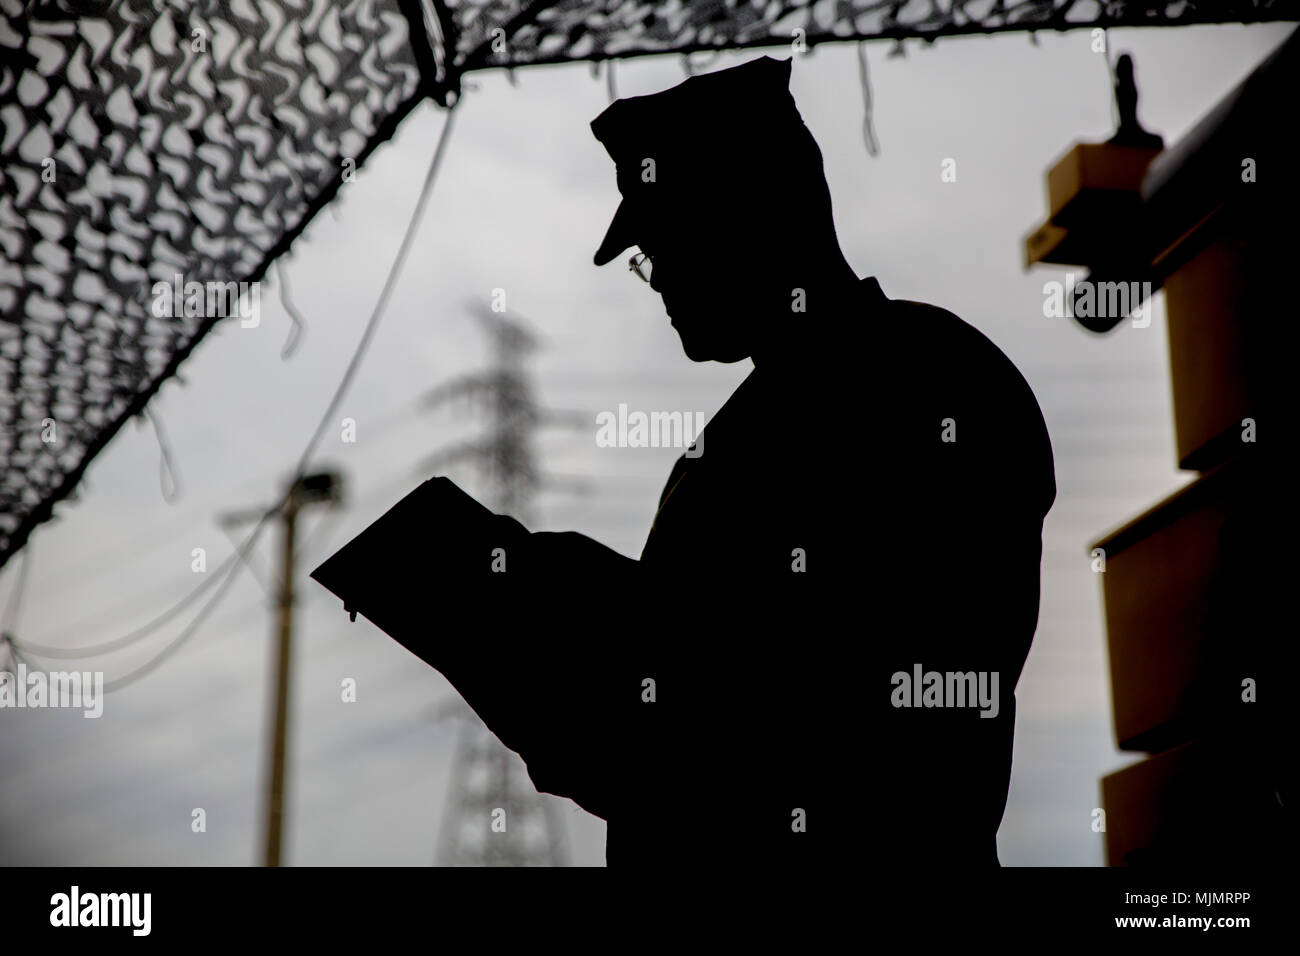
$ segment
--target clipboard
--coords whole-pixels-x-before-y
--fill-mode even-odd
[[[426,480],[310,573],[310,577],[342,600],[344,609],[354,621],[359,613],[409,650],[439,671],[456,662],[458,641],[437,640],[448,632],[462,631],[483,607],[506,597],[520,576],[494,572],[494,560],[509,560],[524,565],[529,533],[518,521],[492,512],[443,476]]]

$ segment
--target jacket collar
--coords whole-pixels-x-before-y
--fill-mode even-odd
[[[859,285],[863,295],[872,306],[882,304],[889,299],[884,293],[877,278],[873,276],[868,276],[860,280]]]

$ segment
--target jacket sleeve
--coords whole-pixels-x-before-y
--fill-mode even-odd
[[[512,563],[501,576],[504,585],[474,603],[486,602],[486,613],[469,615],[464,622],[465,644],[480,648],[476,653],[449,655],[436,665],[500,741],[521,756],[538,791],[570,798],[594,815],[607,818],[621,785],[625,746],[622,717],[637,699],[638,686],[619,664],[619,647],[625,629],[616,623],[617,605],[626,606],[626,589],[638,563],[580,534],[536,532],[518,540],[508,558]],[[487,631],[480,636],[469,629]]]

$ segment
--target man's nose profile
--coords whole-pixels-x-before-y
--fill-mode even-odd
[[[616,101],[592,123],[592,130],[614,159],[622,198],[594,260],[603,265],[633,246],[650,261],[650,287],[661,295],[667,313],[691,360],[732,362],[781,354],[826,330],[833,310],[851,299],[858,280],[838,246],[820,152],[788,92],[790,63],[764,57],[733,69],[697,77],[663,93]]]

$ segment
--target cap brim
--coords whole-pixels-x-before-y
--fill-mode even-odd
[[[609,227],[594,257],[594,264],[601,267],[619,256],[623,251],[636,244],[632,232],[632,218],[625,198],[617,208]]]

